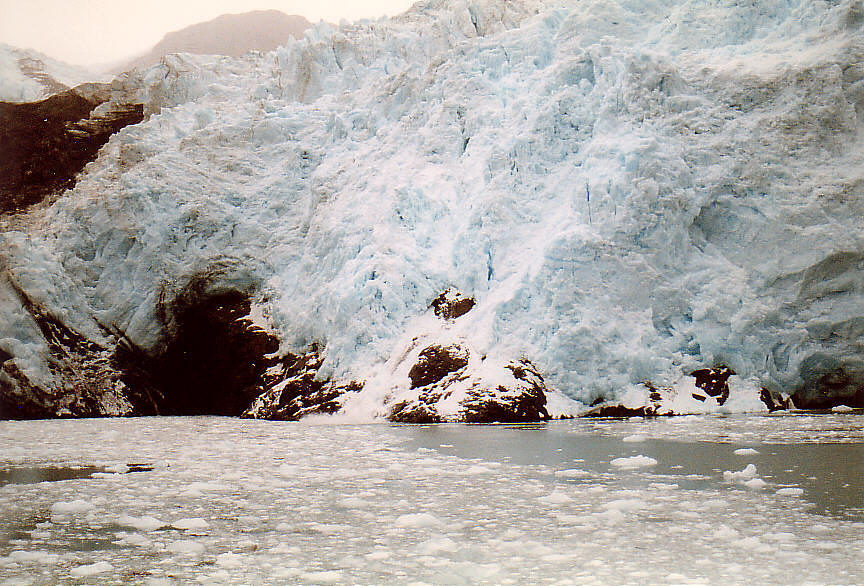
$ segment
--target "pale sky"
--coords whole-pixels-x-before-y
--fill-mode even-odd
[[[147,51],[159,41],[164,34],[227,13],[239,13],[253,10],[276,9],[288,14],[302,15],[314,23],[323,20],[337,23],[342,19],[376,18],[383,15],[393,16],[406,10],[413,4],[413,0],[370,0],[361,2],[348,0],[53,0],[0,0],[0,42],[22,48],[32,48],[60,60],[79,65],[92,65],[113,63]]]

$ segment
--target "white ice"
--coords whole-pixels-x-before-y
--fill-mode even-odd
[[[301,351],[314,341],[326,349],[322,376],[369,381],[353,409],[364,417],[384,414],[387,397],[408,387],[404,372],[390,368],[412,338],[441,334],[425,312],[434,296],[451,286],[475,298],[478,304],[447,331],[493,364],[527,356],[541,369],[551,387],[587,405],[598,396],[644,398],[643,381],[674,389],[678,412],[762,411],[760,387],[786,391],[812,384],[841,367],[853,378],[864,371],[860,350],[863,289],[864,207],[857,194],[864,179],[862,33],[857,2],[793,0],[767,2],[554,0],[421,2],[401,17],[332,27],[323,23],[275,52],[238,59],[181,55],[121,82],[140,91],[149,119],[112,137],[75,187],[52,206],[10,224],[0,237],[4,265],[20,286],[68,325],[109,346],[95,320],[119,328],[144,349],[160,340],[159,299],[172,299],[195,275],[210,273],[212,288],[250,290],[286,350]],[[8,286],[0,281],[0,347],[36,385],[58,385],[39,331]],[[722,363],[736,370],[727,404],[693,399],[689,371]],[[555,394],[553,407],[564,413],[568,404]]]
[[[516,463],[487,457],[460,457],[467,444],[510,433],[515,461],[522,443],[538,442],[550,451],[640,433],[652,441],[672,432],[679,442],[713,441],[720,455],[734,461],[727,444],[748,433],[781,445],[822,438],[861,443],[861,415],[823,417],[697,418],[687,421],[560,422],[549,428],[575,432],[549,435],[541,428],[445,427],[293,424],[220,418],[158,418],[0,423],[1,466],[154,464],[154,471],[118,475],[121,479],[94,478],[0,486],[0,536],[17,536],[0,540],[0,577],[9,582],[59,583],[90,574],[89,582],[119,582],[142,576],[153,582],[265,584],[274,581],[358,583],[667,583],[670,573],[709,583],[862,583],[860,557],[864,523],[817,514],[800,491],[741,490],[714,473],[693,489],[689,464],[671,471],[658,464],[635,472],[608,466],[605,454],[582,453],[581,469],[597,471],[588,476],[559,475],[567,464]],[[92,504],[58,524],[50,520],[56,504],[77,501]],[[223,489],[188,495],[184,489],[194,483],[221,485]],[[273,476],[272,471],[289,459],[298,469],[289,476]],[[349,498],[360,507],[342,507]],[[485,473],[468,472],[483,464]]]
[[[655,466],[658,462],[656,459],[642,455],[637,455],[630,457],[625,457],[615,458],[610,461],[610,464],[614,467],[622,469],[634,469]]]

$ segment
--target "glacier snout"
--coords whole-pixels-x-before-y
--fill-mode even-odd
[[[109,367],[120,341],[152,358],[164,351],[175,324],[159,312],[183,297],[186,286],[214,266],[222,267],[200,302],[240,294],[238,308],[201,318],[203,337],[189,352],[241,332],[224,361],[245,364],[249,378],[237,387],[248,416],[291,418],[325,412],[363,418],[416,412],[431,420],[466,420],[469,406],[496,398],[534,419],[584,411],[592,405],[680,412],[752,411],[786,406],[864,405],[864,36],[860,2],[779,1],[764,3],[477,0],[424,2],[393,19],[315,28],[274,52],[237,58],[175,57],[130,78],[147,118],[116,133],[80,175],[76,186],[48,205],[1,219],[0,256],[6,281],[0,280],[0,388],[6,397],[80,395],[62,356],[17,295],[100,349],[82,363],[106,365],[105,413],[128,413],[130,400]],[[447,355],[437,379],[414,385],[412,367],[440,351]],[[698,372],[724,373],[724,383],[698,383]]]

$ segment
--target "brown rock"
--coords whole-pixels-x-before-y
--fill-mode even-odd
[[[433,345],[426,348],[420,352],[417,363],[413,365],[409,373],[412,389],[429,385],[438,382],[447,375],[463,368],[468,364],[468,350],[456,344],[445,346]]]
[[[629,408],[619,404],[606,404],[599,405],[585,412],[580,414],[580,417],[595,418],[623,418],[640,416],[645,417],[652,417],[657,415],[656,411],[650,407]]]
[[[771,413],[780,410],[785,410],[794,408],[791,399],[783,397],[780,393],[771,391],[763,387],[760,392],[760,399],[766,406]]]
[[[460,402],[463,421],[471,423],[491,423],[495,422],[506,423],[549,421],[550,416],[545,406],[547,401],[546,396],[547,389],[543,378],[531,362],[523,359],[517,363],[511,362],[506,366],[518,382],[510,388],[500,385],[493,389],[487,387],[477,386],[468,391],[466,398]]]
[[[716,398],[718,405],[723,405],[727,400],[729,395],[728,378],[736,373],[727,367],[722,366],[713,368],[700,369],[690,373],[696,380],[695,385],[704,390],[707,395]],[[697,396],[694,393],[693,398],[704,401],[706,397]]]
[[[448,288],[432,301],[430,306],[437,317],[450,320],[458,318],[467,313],[474,307],[475,303],[473,298],[463,296],[462,294],[454,289]]]

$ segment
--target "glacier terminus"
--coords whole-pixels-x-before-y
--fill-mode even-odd
[[[358,421],[534,421],[589,412],[643,414],[765,411],[782,408],[864,407],[864,7],[859,0],[764,0],[756,3],[703,0],[426,0],[398,17],[339,25],[319,24],[275,51],[236,57],[173,55],[78,95],[92,101],[89,122],[53,126],[65,146],[102,133],[119,112],[140,112],[140,120],[114,132],[71,182],[35,203],[0,214],[0,409],[4,418],[168,414],[225,414],[288,420],[327,414]]]

